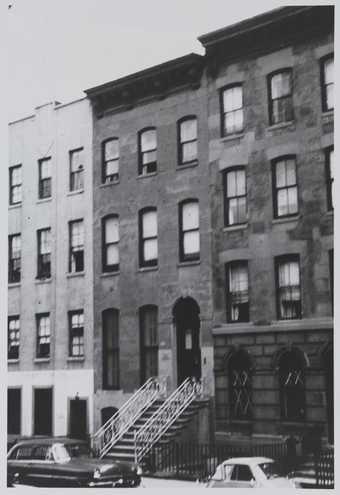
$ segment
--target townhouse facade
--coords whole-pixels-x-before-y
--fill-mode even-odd
[[[225,442],[233,438],[283,438],[291,434],[303,437],[313,431],[333,443],[333,90],[334,84],[333,7],[285,7],[199,37],[206,55],[191,54],[85,91],[88,98],[67,106],[45,106],[32,117],[10,125],[9,350],[9,425],[24,434],[40,433],[34,426],[42,421],[41,404],[50,404],[52,434],[93,433],[115,413],[149,377],[156,376],[166,379],[169,394],[188,377],[201,378],[209,404],[196,426],[199,440]],[[28,416],[17,419],[19,401],[31,404]],[[52,169],[52,198],[38,199],[38,193],[47,189]],[[20,270],[20,236],[23,248]],[[75,427],[73,417],[83,418]]]

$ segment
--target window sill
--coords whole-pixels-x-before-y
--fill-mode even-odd
[[[80,271],[82,272],[76,272],[68,273],[66,274],[67,278],[85,277],[83,276],[85,276],[85,271]]]
[[[15,282],[11,283],[8,283],[8,288],[20,287],[21,286],[21,282]]]
[[[328,210],[325,212],[325,216],[330,217],[332,217],[333,219],[334,215],[334,209],[330,210]]]
[[[334,118],[334,109],[330,109],[332,110],[327,110],[322,112],[322,119],[326,119],[328,120],[330,118]]]
[[[272,220],[272,224],[277,224],[293,222],[297,221],[300,219],[300,215],[299,214],[297,215],[288,216],[275,218]]]
[[[153,173],[149,173],[144,175],[139,175],[137,176],[137,180],[145,179],[151,177],[158,175],[158,172],[151,172]]]
[[[184,267],[191,266],[200,265],[201,261],[199,260],[193,260],[189,261],[183,261],[178,263],[177,265],[179,268]]]
[[[51,197],[45,198],[37,199],[36,203],[38,204],[51,202],[52,200],[52,195]]]
[[[106,188],[111,186],[118,185],[120,183],[120,179],[117,179],[119,180],[108,182],[102,183],[98,186],[101,188]]]
[[[101,273],[100,276],[102,278],[106,278],[108,277],[120,275],[120,271],[118,269],[117,271],[107,272]]]
[[[85,356],[81,356],[77,357],[76,356],[72,356],[67,358],[67,362],[81,362],[85,360]]]
[[[45,357],[47,358],[36,358],[34,359],[34,363],[45,363],[50,362],[50,357]]]
[[[270,132],[270,131],[274,131],[278,129],[282,129],[287,128],[294,126],[295,128],[295,122],[293,119],[292,121],[288,121],[282,122],[268,126],[266,130]]]
[[[38,278],[35,280],[35,284],[46,284],[51,283],[52,279],[50,276],[49,278],[43,279]]]
[[[17,359],[8,359],[7,362],[9,364],[14,364],[19,363],[19,358]]]
[[[244,230],[248,228],[248,223],[244,223],[240,224],[227,226],[223,228],[223,232],[227,232],[240,230]]]
[[[140,267],[138,270],[138,272],[143,272],[154,271],[158,271],[159,267],[160,266],[156,265],[154,266]]]
[[[239,140],[243,138],[245,134],[244,135],[244,131],[242,131],[238,133],[229,134],[231,135],[222,136],[220,140],[220,142],[227,142],[235,140]]]
[[[22,206],[22,202],[18,203],[12,204],[9,204],[8,209],[11,210],[20,208]]]
[[[84,193],[84,189],[78,189],[80,190],[69,191],[67,194],[67,196],[73,196]]]
[[[198,160],[196,160],[194,161],[181,164],[177,164],[176,170],[180,170],[193,168],[198,166]]]

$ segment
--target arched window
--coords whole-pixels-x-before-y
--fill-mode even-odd
[[[269,109],[269,115],[270,125],[274,125],[283,122],[292,121],[294,117],[293,114],[293,102],[292,69],[283,69],[273,73],[268,76]]]
[[[103,389],[119,389],[119,311],[116,309],[108,309],[103,311],[102,315],[103,335]]]
[[[249,356],[246,352],[241,350],[242,351],[235,352],[230,358],[228,367],[229,389],[230,415],[231,419],[249,419],[251,416],[251,362]]]
[[[182,165],[194,162],[197,160],[197,118],[194,116],[187,116],[178,121],[178,157],[179,165]]]
[[[110,215],[102,218],[102,266],[103,272],[111,272],[119,270],[119,217],[116,215]]]
[[[198,260],[200,257],[200,242],[199,219],[199,204],[197,200],[192,199],[186,200],[179,204],[179,237],[180,261],[187,261]]]
[[[221,96],[221,104],[222,136],[242,132],[244,125],[243,93],[243,87],[241,83],[231,85],[222,89],[220,94]]]
[[[112,138],[105,140],[102,144],[102,183],[104,184],[118,181],[119,177],[119,142],[118,138]]]
[[[139,175],[146,175],[157,171],[157,136],[155,128],[148,128],[139,132],[138,138],[139,156]]]
[[[303,420],[305,416],[305,375],[304,371],[305,363],[300,353],[296,350],[284,352],[279,361],[279,374],[280,392],[281,414],[282,419],[289,421],[296,421]]]
[[[140,308],[139,314],[140,320],[140,352],[141,374],[141,385],[149,378],[153,376],[158,376],[158,308],[154,305],[148,305]]]

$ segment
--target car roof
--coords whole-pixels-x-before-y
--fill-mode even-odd
[[[33,445],[31,446],[38,445],[52,445],[55,443],[61,443],[69,445],[80,444],[86,444],[85,440],[73,439],[66,437],[43,437],[41,438],[34,438],[22,440],[18,442],[14,445],[14,447],[23,446],[28,445],[26,446]]]
[[[225,460],[222,464],[226,465],[231,464],[239,464],[254,465],[271,462],[271,463],[274,462],[273,459],[268,458],[264,457],[234,457],[236,458],[232,458]]]

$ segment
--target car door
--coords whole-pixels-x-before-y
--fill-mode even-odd
[[[51,461],[48,457],[48,453],[50,449],[50,445],[36,445],[32,451],[31,459],[29,463],[29,471],[26,476],[29,484],[36,486],[51,486],[51,480],[50,467]]]
[[[235,464],[232,471],[230,475],[230,481],[226,482],[226,486],[230,487],[239,488],[254,488],[255,482],[255,477],[249,465],[243,464]]]

